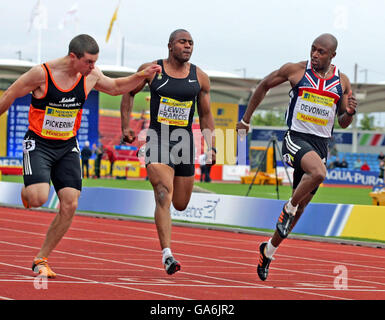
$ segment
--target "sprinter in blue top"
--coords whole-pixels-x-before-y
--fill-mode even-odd
[[[352,94],[351,85],[347,76],[340,72],[331,62],[336,55],[337,40],[332,34],[322,34],[313,41],[311,48],[310,62],[287,63],[277,70],[272,72],[261,81],[250,99],[247,109],[242,119],[237,125],[237,130],[239,134],[244,130],[249,131],[252,114],[270,89],[289,80],[292,87],[290,94],[290,101],[286,114],[286,121],[289,128],[282,144],[282,152],[284,161],[294,168],[294,179],[292,196],[284,206],[276,226],[276,231],[270,240],[261,244],[259,248],[259,262],[257,267],[258,275],[262,281],[267,279],[270,263],[277,248],[293,228],[325,177],[326,171],[327,143],[332,134],[335,117],[342,128],[348,127],[351,123],[357,107],[356,99]]]

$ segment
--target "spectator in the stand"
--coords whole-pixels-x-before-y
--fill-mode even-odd
[[[360,170],[362,165],[361,159],[359,158],[357,158],[354,163],[353,165],[353,169],[358,170]]]
[[[343,168],[348,168],[348,164],[346,160],[344,159],[346,158],[343,158],[341,163],[339,164],[340,166],[338,167]]]
[[[340,167],[341,164],[339,160],[339,157],[336,157],[335,161],[331,162],[328,167],[330,169],[332,169]]]
[[[96,156],[94,164],[95,178],[100,178],[101,160],[102,160],[104,149],[103,151],[103,146],[100,142],[99,145],[93,144],[93,152],[94,152]]]
[[[379,178],[384,179],[385,162],[385,161],[380,161],[379,168]]]
[[[370,167],[366,161],[364,161],[364,163],[361,167],[361,171],[370,171]]]
[[[110,172],[109,174],[112,178],[113,174],[113,170],[114,162],[116,161],[116,157],[115,153],[113,149],[113,147],[109,147],[105,149],[107,156],[110,163]]]
[[[92,152],[90,148],[89,147],[90,144],[89,141],[85,141],[84,146],[81,152],[82,168],[82,176],[84,179],[84,172],[86,173],[86,177],[89,178],[89,159],[91,158],[92,154]]]
[[[381,161],[385,161],[385,156],[383,152],[379,152],[381,153],[378,155],[378,160]]]

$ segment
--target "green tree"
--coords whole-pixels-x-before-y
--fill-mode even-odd
[[[259,111],[261,112],[256,112],[253,116],[251,120],[251,124],[255,126],[286,126],[284,112],[274,111]]]
[[[359,124],[359,128],[363,130],[375,130],[374,121],[374,117],[372,116],[367,115],[369,114],[364,114],[362,119],[361,120]]]
[[[338,116],[335,117],[334,125],[334,129],[342,129],[340,125],[339,124],[338,120]]]

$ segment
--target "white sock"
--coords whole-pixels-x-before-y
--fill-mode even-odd
[[[277,249],[277,247],[274,247],[271,243],[271,238],[270,238],[265,248],[265,253],[266,257],[270,258],[270,260]]]
[[[291,202],[291,198],[292,199],[291,197],[288,202],[285,207],[286,207],[286,210],[287,212],[293,214],[294,216],[297,210],[298,206],[297,204],[297,206],[293,206]]]
[[[164,264],[166,259],[168,258],[166,257],[172,256],[172,253],[170,248],[164,248],[162,251],[162,263]]]

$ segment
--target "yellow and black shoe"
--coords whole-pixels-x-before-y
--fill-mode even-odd
[[[56,273],[52,271],[52,270],[48,264],[47,259],[47,258],[42,257],[44,258],[35,258],[32,265],[32,270],[36,273],[37,273],[41,276],[49,278],[56,278]]]

